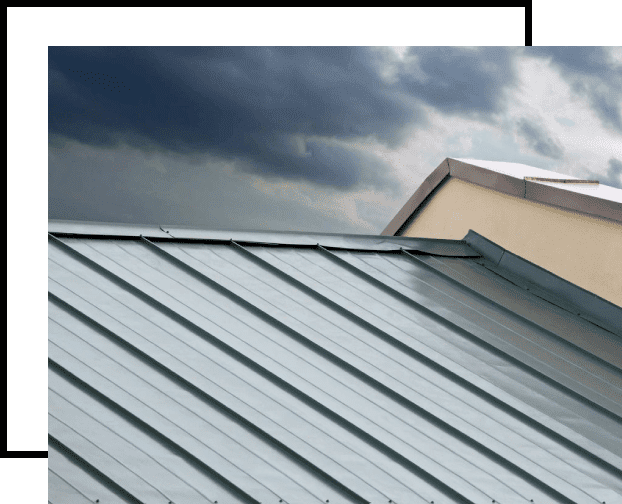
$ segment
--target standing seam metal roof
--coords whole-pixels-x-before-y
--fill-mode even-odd
[[[234,232],[213,242],[175,238],[173,231],[136,236],[72,233],[66,224],[61,232],[50,230],[49,245],[49,502],[130,502],[161,503],[204,502],[270,502],[477,503],[621,502],[622,494],[622,342],[619,336],[500,276],[501,269],[462,241],[394,239],[375,249],[379,237],[324,236],[314,247],[299,235],[272,233],[271,246],[256,237],[240,245]]]

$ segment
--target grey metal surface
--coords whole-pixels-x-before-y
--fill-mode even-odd
[[[48,232],[60,235],[84,235],[108,237],[116,236],[139,237],[141,234],[146,236],[168,238],[169,236],[166,232],[157,225],[122,224],[114,223],[83,221],[76,221],[56,220],[50,219],[48,222]]]
[[[567,186],[560,186],[556,187],[546,183],[531,181],[525,181],[525,198],[537,202],[555,206],[613,220],[619,223],[622,223],[622,204],[618,202],[596,197],[596,195],[584,194],[567,190]]]
[[[234,236],[236,241],[245,245],[257,245],[255,244],[312,247],[319,243],[329,249],[398,251],[402,248],[437,255],[460,257],[475,257],[479,255],[463,241],[392,236],[337,234],[260,231],[206,230],[188,227],[170,226],[148,226],[71,221],[50,221],[49,232],[59,236],[87,236],[125,239],[143,236],[157,240],[172,239],[201,242],[228,243]]]
[[[599,184],[599,180],[592,180],[570,179],[562,179],[539,177],[524,177],[525,180],[545,182],[550,182],[568,184]]]
[[[450,170],[450,176],[500,192],[521,198],[525,198],[525,181],[507,174],[501,173],[472,164],[453,159],[448,159]]]
[[[548,302],[486,269],[481,258],[435,256],[406,250],[355,251],[318,246],[314,248],[244,246],[238,240],[216,243],[139,238],[125,240],[49,234],[49,502],[264,502],[482,503],[619,502],[622,498],[622,342],[609,332]]]
[[[622,338],[622,308],[542,268],[535,264],[504,249],[473,230],[469,230],[464,239],[472,248],[493,263],[487,267],[492,271],[531,290],[536,295],[562,307],[569,311],[597,324]]]

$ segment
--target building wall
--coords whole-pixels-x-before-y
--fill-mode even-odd
[[[405,230],[403,236],[430,238],[461,239],[472,229],[504,248],[613,303],[622,307],[622,225],[606,220],[548,206],[501,193],[452,177],[430,200]]]

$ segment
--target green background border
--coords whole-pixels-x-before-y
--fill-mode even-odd
[[[46,258],[47,206],[47,49],[49,45],[199,45],[525,45],[524,7],[477,8],[358,8],[63,8],[23,8],[7,7],[7,124],[8,128],[7,215],[7,332],[7,445],[9,450],[46,450],[47,414],[47,349],[42,336],[47,332]],[[573,2],[537,1],[533,10],[535,18],[533,42],[540,45],[589,44],[614,45],[619,34],[614,22],[615,16],[603,16],[603,10],[595,10],[595,2],[580,5],[582,11],[572,9]],[[2,460],[3,497],[15,502],[45,502],[47,480],[44,469],[48,462],[44,459]],[[41,143],[33,142],[39,136]]]

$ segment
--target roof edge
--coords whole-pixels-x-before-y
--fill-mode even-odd
[[[566,190],[562,187],[554,187],[535,181],[522,179],[452,158],[446,158],[422,183],[381,233],[382,236],[395,236],[402,232],[409,219],[417,210],[421,209],[425,201],[446,178],[455,178],[502,193],[568,211],[577,212],[581,214],[622,224],[622,204],[612,201]]]
[[[544,291],[545,297],[536,291],[532,292],[561,307],[618,336],[622,337],[620,329],[620,322],[622,318],[622,308],[595,294],[507,250],[481,235],[470,229],[463,240],[499,269],[494,272],[507,273],[511,276],[516,276],[533,286]],[[552,294],[555,298],[547,298],[546,293]]]
[[[415,211],[421,207],[424,202],[443,181],[450,175],[449,158],[446,158],[422,183],[411,197],[399,211],[387,226],[381,233],[381,236],[394,236],[403,229],[401,229]]]
[[[138,239],[142,236],[155,241],[170,241],[208,243],[230,243],[232,240],[243,245],[310,247],[321,245],[326,249],[343,250],[398,252],[402,249],[426,254],[451,257],[481,257],[480,253],[473,249],[463,240],[455,240],[391,236],[321,233],[308,233],[285,231],[210,230],[178,226],[162,226],[71,221],[48,220],[48,233],[54,236],[120,239]]]

